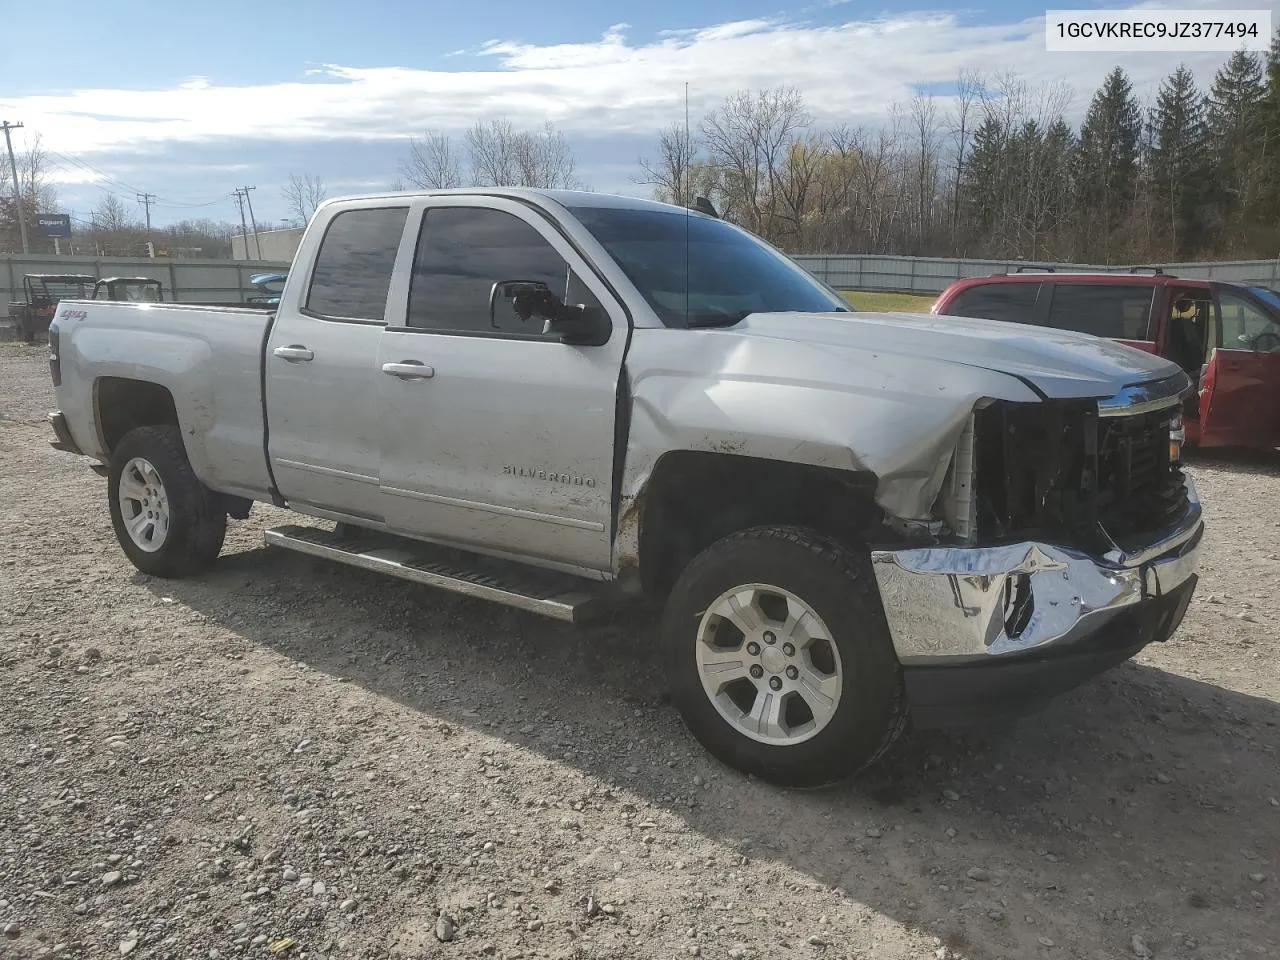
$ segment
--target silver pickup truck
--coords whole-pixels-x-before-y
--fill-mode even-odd
[[[586,193],[478,189],[329,201],[311,221],[274,314],[226,307],[63,301],[50,328],[50,361],[59,410],[50,415],[57,447],[96,459],[119,544],[138,570],[160,577],[192,576],[216,560],[227,523],[261,500],[330,522],[268,529],[267,544],[577,622],[634,597],[665,602],[656,654],[663,660],[673,698],[695,736],[723,761],[781,785],[821,785],[852,775],[881,755],[904,727],[990,721],[1033,708],[1177,629],[1192,593],[1203,521],[1193,485],[1179,467],[1185,373],[1168,361],[1087,335],[948,316],[858,313],[775,249],[718,218],[655,203]]]

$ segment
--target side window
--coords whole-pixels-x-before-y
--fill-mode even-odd
[[[1169,290],[1169,313],[1167,324],[1165,354],[1190,372],[1198,371],[1215,344],[1212,304],[1206,288],[1174,287]]]
[[[1154,339],[1149,329],[1155,286],[1134,284],[1075,284],[1057,283],[1054,288],[1046,325],[1051,327],[1086,333],[1105,338],[1136,340]]]
[[[1035,307],[1040,285],[1035,283],[992,283],[979,285],[963,291],[947,309],[947,313],[954,316],[981,318],[1010,322],[1033,323]]]
[[[1221,346],[1225,349],[1252,349],[1252,344],[1264,332],[1279,332],[1267,313],[1259,306],[1244,298],[1221,288],[1219,295],[1219,302],[1221,313]]]
[[[351,210],[339,214],[330,222],[319,248],[306,303],[306,310],[325,317],[384,322],[388,290],[408,211],[407,207],[389,208]]]
[[[530,224],[511,214],[486,208],[443,207],[427,210],[418,242],[411,282],[407,322],[409,326],[458,333],[486,333],[496,335],[539,335],[544,331],[536,318],[522,322],[514,313],[510,301],[499,299],[491,321],[490,294],[495,283],[506,281],[541,281],[564,303],[599,307],[599,303],[560,255]]]

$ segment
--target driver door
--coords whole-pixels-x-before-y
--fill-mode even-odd
[[[1218,337],[1206,370],[1201,395],[1201,446],[1280,447],[1280,324],[1264,304],[1230,288],[1216,286],[1215,299]]]

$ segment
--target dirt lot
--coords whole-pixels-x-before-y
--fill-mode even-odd
[[[543,957],[875,958],[1242,958],[1280,955],[1280,468],[1205,460],[1194,466],[1211,524],[1199,593],[1178,636],[1015,727],[960,735],[909,736],[874,774],[836,791],[788,794],[740,777],[709,759],[683,731],[648,653],[652,623],[579,630],[261,547],[261,529],[284,515],[266,508],[234,527],[216,571],[196,582],[162,582],[135,573],[113,541],[102,482],[79,459],[50,450],[40,420],[52,401],[42,349],[0,344],[0,957],[268,958],[270,944],[291,937],[290,958]]]

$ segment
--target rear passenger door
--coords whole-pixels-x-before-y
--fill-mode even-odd
[[[626,313],[582,257],[541,214],[509,198],[439,197],[428,200],[417,238],[404,320],[382,332],[378,362],[385,374],[379,377],[382,507],[389,529],[445,543],[506,553],[581,570],[605,571],[610,569],[616,412],[620,377],[629,330]],[[562,301],[602,309],[613,324],[609,340],[601,346],[569,345],[546,333],[536,319],[520,321],[509,302],[499,298],[491,316],[490,297],[496,282],[541,281]]]
[[[294,507],[307,512],[378,521],[382,512],[379,478],[380,439],[376,363],[392,276],[409,209],[407,205],[389,205],[384,199],[356,209],[345,208],[312,227],[321,237],[317,249],[300,249],[295,261],[312,264],[310,275],[290,284],[278,308],[264,359],[269,458],[278,490]]]

